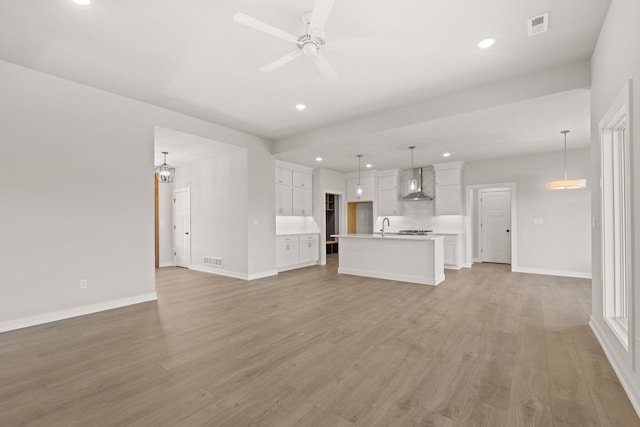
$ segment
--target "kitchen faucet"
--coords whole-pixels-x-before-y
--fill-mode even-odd
[[[385,217],[382,222],[381,235],[384,236],[385,228],[385,221],[386,221],[388,226],[390,226],[390,222],[388,218],[389,217]]]

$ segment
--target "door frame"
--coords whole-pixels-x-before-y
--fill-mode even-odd
[[[182,192],[186,191],[187,199],[187,209],[189,221],[189,233],[188,264],[187,268],[191,268],[191,240],[192,236],[191,231],[191,206],[190,187],[184,187],[186,188],[174,189],[172,194],[174,201],[172,205],[173,239],[173,258],[174,266],[177,266],[176,258],[176,244],[177,240],[175,235],[176,231],[175,225],[176,223],[176,216],[175,207],[176,193]]]
[[[477,207],[478,194],[480,190],[509,190],[511,193],[511,210],[510,214],[511,218],[511,271],[515,271],[518,267],[517,246],[517,237],[516,182],[505,182],[501,183],[480,184],[466,185],[466,193],[465,214],[469,220],[467,222],[467,230],[465,237],[466,242],[465,247],[465,257],[466,265],[470,267],[475,262],[482,262],[480,258],[473,258],[473,249],[478,248],[479,240],[474,238],[479,232],[479,213]],[[477,220],[473,221],[475,215]]]
[[[478,254],[479,262],[485,262],[483,258],[484,255],[482,243],[484,238],[485,227],[482,226],[483,222],[482,220],[484,205],[482,202],[482,196],[487,193],[497,192],[508,193],[509,195],[509,231],[510,233],[512,228],[511,221],[511,199],[512,197],[510,189],[505,187],[506,188],[479,188],[477,194],[480,199],[480,203],[474,206],[481,206],[477,216],[477,222],[476,226],[478,231],[478,235],[477,248],[480,248],[480,253]],[[509,247],[509,265],[511,262],[512,248]],[[509,245],[511,246],[511,234],[509,234]],[[492,262],[491,260],[486,262]]]
[[[323,202],[322,200],[321,230],[320,260],[320,265],[326,265],[326,247],[324,238],[326,235],[326,217],[325,213],[326,209],[326,194],[332,194],[339,197],[339,227],[338,234],[345,234],[346,230],[346,222],[347,218],[346,211],[347,204],[346,203],[345,191],[341,191],[326,189],[322,191]]]

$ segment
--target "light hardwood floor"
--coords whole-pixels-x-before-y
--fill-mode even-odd
[[[276,277],[248,282],[174,268],[157,270],[158,301],[7,333],[0,334],[0,426],[279,426],[490,426],[532,426],[621,427],[640,426],[640,421],[587,324],[590,310],[590,282],[585,280],[510,273],[506,266],[483,264],[459,271],[446,270],[446,282],[436,287],[340,275],[336,273],[335,256],[330,256],[328,265],[283,273]]]

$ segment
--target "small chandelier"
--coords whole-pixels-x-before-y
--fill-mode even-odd
[[[567,179],[566,164],[566,154],[567,150],[566,143],[567,133],[571,132],[568,130],[562,130],[561,132],[564,136],[564,179],[560,180],[548,181],[546,187],[546,188],[551,190],[572,189],[578,189],[586,187],[586,179]]]
[[[163,164],[155,168],[155,172],[157,176],[160,183],[169,183],[173,182],[175,173],[175,168],[171,166],[166,163],[166,157],[169,152],[162,152],[164,156],[164,160]]]
[[[362,153],[357,155],[358,159],[358,183],[356,187],[356,194],[360,197],[363,193],[363,189],[361,183],[361,158],[363,157]]]

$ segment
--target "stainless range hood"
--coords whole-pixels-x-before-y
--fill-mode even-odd
[[[434,198],[426,194],[422,191],[423,183],[422,172],[422,168],[413,168],[413,178],[418,174],[418,187],[416,191],[408,194],[401,199],[406,200],[415,200],[413,201],[425,200],[430,201]]]

